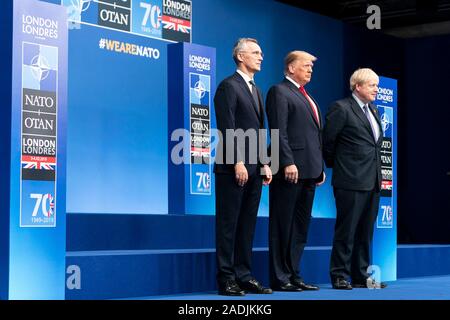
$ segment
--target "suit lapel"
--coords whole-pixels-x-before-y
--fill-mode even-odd
[[[366,128],[370,134],[372,138],[372,141],[376,142],[375,141],[374,134],[373,134],[371,126],[369,122],[369,121],[364,113],[364,112],[358,104],[354,99],[353,97],[350,98],[351,102],[351,107],[354,112],[363,123]]]
[[[317,125],[316,126],[320,128],[320,126],[317,122],[315,116],[311,107],[308,100],[307,99],[292,82],[284,78],[284,82],[289,89],[298,97],[300,98],[303,103],[304,106],[307,110],[312,118],[313,122]],[[318,105],[315,101],[314,99],[313,99],[316,104],[318,110]],[[319,114],[319,119],[320,117],[320,112]]]
[[[369,106],[376,121],[377,122],[380,134],[379,135],[379,140],[383,138],[383,133],[381,121],[378,110],[372,103],[369,103]]]
[[[253,109],[255,112],[256,117],[259,119],[259,116],[258,107],[255,102],[253,98],[252,94],[248,86],[242,76],[236,72],[235,74],[235,78],[239,83],[239,84],[244,92],[246,92],[249,99],[253,107]],[[258,95],[259,97],[259,93],[258,91]],[[261,99],[260,102],[261,104]],[[261,107],[262,109],[262,104]]]

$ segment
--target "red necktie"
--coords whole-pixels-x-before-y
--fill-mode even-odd
[[[299,90],[305,97],[308,101],[311,108],[315,117],[316,122],[320,125],[319,118],[315,107],[314,107],[310,97],[308,95],[304,87],[300,85]]]

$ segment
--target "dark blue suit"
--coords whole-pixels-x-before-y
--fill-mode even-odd
[[[365,283],[370,257],[370,244],[373,234],[373,229],[378,211],[381,183],[381,160],[380,155],[382,140],[382,133],[381,122],[376,107],[369,103],[370,110],[374,117],[379,128],[380,136],[375,140],[369,121],[361,108],[352,96],[332,103],[327,114],[323,137],[324,141],[324,157],[326,165],[333,169],[332,183],[336,202],[337,215],[330,267],[330,275],[333,281],[337,278],[351,278],[354,283]]]
[[[257,214],[261,195],[262,179],[260,172],[261,165],[256,153],[256,163],[249,163],[250,155],[250,149],[248,144],[238,147],[235,142],[233,150],[224,150],[223,157],[224,162],[231,151],[233,152],[232,163],[228,164],[216,163],[214,168],[215,174],[216,212],[216,240],[217,278],[219,286],[223,284],[228,280],[248,281],[252,278],[251,271],[251,265],[252,245]],[[264,128],[264,113],[262,96],[258,88],[259,107],[255,102],[248,86],[240,74],[236,73],[220,82],[214,98],[217,126],[223,136],[219,149],[226,146],[226,129],[234,130],[241,129],[245,131],[250,130],[254,131],[256,138],[255,143],[259,144],[259,137],[258,130]],[[243,161],[250,177],[248,181],[242,188],[236,183],[234,166],[238,161]]]
[[[286,79],[284,81],[274,86],[269,90],[266,101],[267,113],[270,129],[279,129],[279,156],[280,168],[278,173],[274,175],[270,188],[269,246],[270,264],[270,277],[272,286],[281,286],[295,279],[301,279],[299,267],[300,260],[306,244],[308,231],[316,185],[316,182],[322,179],[323,167],[321,133],[321,123],[317,123],[311,107],[307,99],[292,82]],[[284,175],[284,167],[294,164],[298,168],[299,178],[297,184],[286,181]],[[314,101],[318,109],[319,120],[321,118],[320,111],[316,102]]]

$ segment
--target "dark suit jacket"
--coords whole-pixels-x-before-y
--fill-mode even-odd
[[[267,115],[270,129],[279,129],[279,155],[280,169],[275,177],[284,177],[284,167],[295,164],[299,172],[300,179],[315,179],[320,177],[323,171],[321,132],[320,126],[315,119],[314,114],[308,101],[294,84],[285,78],[281,83],[275,85],[269,90],[266,101],[267,111]],[[318,109],[319,119],[321,119],[320,110],[316,101],[314,101]]]
[[[381,123],[378,112],[375,106],[371,104],[368,104],[379,126],[380,134],[379,140],[375,142],[369,121],[361,108],[353,97],[349,97],[335,102],[331,105],[326,117],[326,123],[324,127],[323,137],[324,149],[324,158],[327,166],[333,168],[332,185],[338,188],[350,190],[371,191],[376,185],[378,189],[381,187],[381,164],[380,153],[382,141],[382,132]]]
[[[262,96],[259,87],[257,90],[261,114],[259,114],[258,107],[255,102],[248,86],[242,76],[236,72],[231,76],[223,80],[218,87],[214,98],[216,119],[218,128],[222,134],[223,138],[220,143],[223,145],[223,164],[215,163],[214,172],[219,173],[234,173],[234,166],[238,161],[243,161],[247,169],[249,175],[254,174],[260,165],[258,149],[259,143],[259,137],[258,130],[264,128],[264,108]],[[234,155],[232,164],[225,164],[228,152],[231,151],[225,149],[227,141],[226,136],[226,129],[242,129],[244,132],[250,129],[254,130],[257,145],[256,152],[257,164],[249,164],[250,159],[249,154],[250,149],[247,141],[241,148],[238,148],[236,138],[234,145]],[[219,152],[221,147],[219,144],[218,150]]]

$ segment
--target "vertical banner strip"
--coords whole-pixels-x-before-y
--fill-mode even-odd
[[[186,214],[201,214],[212,215],[215,211],[215,201],[213,168],[212,131],[216,128],[214,110],[212,103],[215,85],[215,49],[213,48],[190,44],[184,44],[184,89],[185,95],[183,107],[186,115],[184,122],[185,126],[189,133],[189,163],[185,168],[185,181],[186,185],[185,190]]]
[[[189,97],[190,137],[190,195],[211,195],[210,178],[212,173],[211,168],[211,94],[210,96],[211,88],[211,76],[189,72]],[[210,59],[206,62],[210,63]]]
[[[379,89],[375,103],[378,109],[380,115],[383,133],[383,140],[381,152],[382,182],[380,204],[377,219],[375,226],[372,248],[373,262],[372,270],[374,274],[375,279],[385,281],[393,281],[397,279],[397,239],[396,170],[397,136],[397,125],[396,121],[397,103],[397,80],[384,77],[380,77]]]
[[[2,57],[0,61],[0,95],[2,110],[0,121],[0,156],[0,165],[2,172],[0,176],[0,255],[2,258],[0,260],[0,299],[4,300],[8,298],[9,286],[9,234],[10,216],[8,213],[10,210],[10,170],[11,160],[10,156],[11,150],[11,108],[12,86],[12,67],[11,69],[13,44],[12,36],[13,30],[13,1],[4,1],[0,13],[0,19],[1,23],[0,34]]]
[[[22,46],[22,82],[21,89],[22,93],[21,116],[21,156],[20,227],[56,227],[56,206],[55,202],[56,194],[57,150],[58,106],[58,47],[23,41]]]
[[[213,170],[213,149],[212,132],[216,127],[214,109],[212,104],[215,88],[216,53],[214,48],[187,43],[169,44],[168,51],[169,112],[169,136],[179,140],[169,142],[169,214],[192,214],[213,215],[215,211],[215,200]]]
[[[67,9],[59,5],[33,0],[14,0],[12,83],[11,124],[11,134],[10,219],[9,230],[10,252],[8,299],[65,299],[65,246],[66,230],[65,207],[65,169],[67,90]]]

